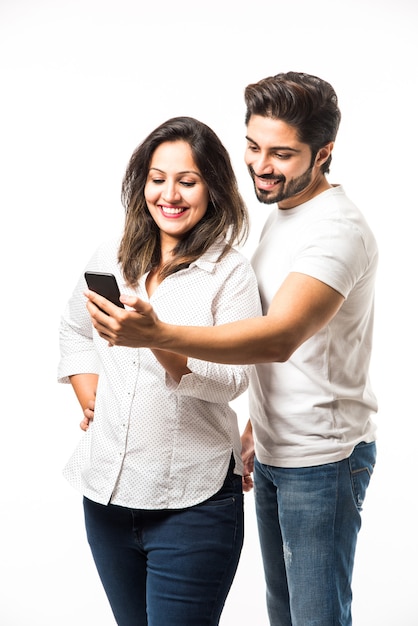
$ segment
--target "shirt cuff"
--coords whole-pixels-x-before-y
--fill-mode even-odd
[[[86,373],[99,374],[100,370],[99,362],[95,353],[85,352],[75,354],[62,358],[58,366],[57,379],[59,383],[69,383],[70,381],[69,377],[77,374]]]
[[[180,382],[178,384],[167,372],[165,377],[166,383],[166,388],[183,396],[194,396],[198,388],[205,383],[208,371],[208,363],[197,359],[188,358],[187,362],[187,366],[191,371],[189,374],[183,375]]]

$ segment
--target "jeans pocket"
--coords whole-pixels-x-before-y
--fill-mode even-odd
[[[376,461],[376,446],[375,442],[367,443],[362,442],[355,447],[349,459],[349,463],[353,494],[358,511],[361,511],[364,501],[366,493],[371,477],[373,473]]]

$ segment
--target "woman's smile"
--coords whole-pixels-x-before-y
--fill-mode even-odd
[[[207,186],[194,160],[190,145],[182,140],[164,142],[154,151],[151,161],[144,193],[148,209],[160,231],[161,241],[170,242],[181,239],[200,222],[206,213],[209,200],[209,194]]]
[[[188,210],[187,207],[173,207],[160,205],[160,209],[164,216],[168,218],[174,218],[179,217],[185,212]]]

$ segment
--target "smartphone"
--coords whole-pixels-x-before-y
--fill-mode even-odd
[[[120,291],[115,277],[112,273],[93,272],[87,271],[85,274],[85,278],[89,289],[97,293],[116,305],[122,308],[125,308],[123,304],[119,301]]]

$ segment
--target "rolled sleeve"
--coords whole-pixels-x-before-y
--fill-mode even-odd
[[[183,377],[178,385],[171,378],[167,377],[167,386],[179,396],[190,396],[205,401],[221,403],[230,402],[246,391],[249,383],[249,374],[252,366],[229,366],[210,363],[189,357],[187,365],[191,372]]]
[[[99,374],[100,366],[96,353],[94,352],[83,352],[75,353],[61,359],[58,366],[57,379],[59,383],[63,383],[65,384],[70,382],[70,376],[82,373],[88,373]]]
[[[69,383],[69,376],[81,373],[91,373],[98,374],[100,369],[100,360],[94,345],[92,337],[82,334],[75,329],[63,318],[60,326],[60,338],[61,358],[58,365],[57,376],[58,383]]]

